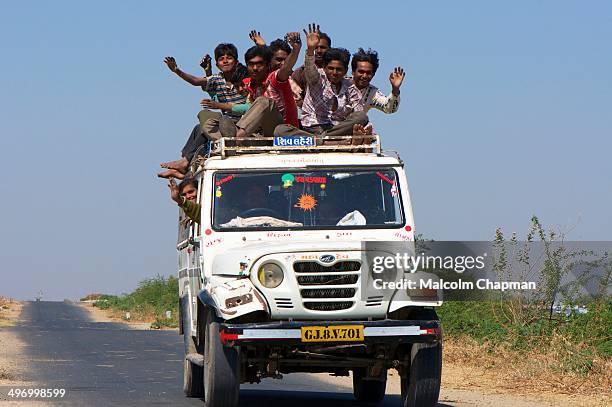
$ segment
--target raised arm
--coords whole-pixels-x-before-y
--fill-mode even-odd
[[[258,31],[254,30],[251,30],[249,34],[249,38],[258,46],[265,46],[266,42]]]
[[[388,96],[384,95],[381,91],[377,89],[376,92],[369,103],[371,107],[381,111],[387,114],[395,113],[399,107],[400,99],[399,95],[395,95],[393,92]]]
[[[206,54],[202,59],[200,63],[201,68],[204,70],[206,78],[212,75],[212,69],[211,58],[209,54]]]
[[[276,77],[278,81],[284,82],[288,80],[297,61],[301,48],[301,40],[299,32],[291,32],[287,34],[286,39],[291,47],[291,52],[288,56],[283,65],[279,70]]]
[[[178,76],[187,82],[195,86],[206,86],[207,82],[207,77],[198,77],[184,72],[179,69],[175,60],[173,57],[165,57],[164,61],[170,70]]]
[[[318,70],[315,63],[315,50],[319,42],[320,37],[319,34],[319,26],[313,23],[308,25],[308,31],[303,30],[306,36],[307,44],[304,65],[304,72],[307,85],[315,85],[319,83],[320,77]]]
[[[392,94],[396,96],[399,96],[400,92],[400,88],[403,81],[405,77],[405,73],[403,69],[403,68],[399,67],[399,66],[394,68],[389,77],[389,81],[390,81],[392,88]]]

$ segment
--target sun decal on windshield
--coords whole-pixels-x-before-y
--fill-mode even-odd
[[[297,204],[294,206],[305,211],[312,211],[315,207],[317,204],[317,202],[314,196],[308,194],[304,194],[299,197]]]

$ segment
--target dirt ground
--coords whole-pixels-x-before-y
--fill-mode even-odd
[[[599,397],[574,396],[566,394],[542,393],[537,394],[523,391],[519,388],[511,389],[501,388],[496,384],[496,378],[489,378],[487,372],[451,364],[443,364],[442,388],[439,399],[440,403],[455,407],[493,406],[500,407],[555,407],[559,406],[578,407],[607,406],[612,405],[612,398],[603,396]],[[352,377],[337,377],[326,374],[316,374],[316,379],[350,389],[352,388]],[[390,371],[387,383],[387,394],[401,394],[400,379],[396,371]]]
[[[19,339],[15,333],[10,331],[7,327],[18,325],[20,321],[20,316],[23,304],[21,302],[9,301],[4,297],[0,301],[0,386],[5,390],[11,387],[34,386],[37,384],[25,380],[24,374],[27,372],[29,364],[25,349],[25,344]],[[39,401],[8,401],[4,395],[0,391],[0,403],[4,406],[44,406],[45,404]]]

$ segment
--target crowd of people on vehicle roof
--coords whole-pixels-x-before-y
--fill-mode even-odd
[[[306,37],[306,49],[303,66],[293,70],[302,47],[300,32],[291,32],[267,45],[259,32],[251,30],[249,37],[256,43],[244,54],[245,66],[239,62],[237,48],[231,43],[221,43],[214,49],[214,58],[219,74],[212,74],[211,58],[207,54],[200,63],[206,75],[196,76],[182,71],[173,57],[166,57],[164,62],[173,73],[192,85],[200,87],[211,96],[201,101],[202,109],[198,115],[199,123],[195,126],[182,150],[182,159],[160,164],[165,169],[158,177],[184,179],[194,155],[206,150],[210,141],[223,137],[282,136],[291,135],[326,136],[368,136],[374,131],[366,113],[372,108],[388,113],[397,112],[400,100],[400,87],[406,75],[401,67],[394,68],[389,76],[392,91],[387,96],[371,83],[379,65],[377,51],[360,49],[351,56],[345,48],[332,48],[331,38],[320,30],[318,25],[309,23],[308,30],[303,30]],[[355,137],[352,142],[359,145],[364,138]],[[353,77],[346,77],[350,65]]]

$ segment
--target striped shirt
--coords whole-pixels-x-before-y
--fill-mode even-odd
[[[376,87],[372,85],[368,85],[368,87],[360,90],[358,89],[361,95],[360,104],[366,112],[373,108],[377,109],[385,113],[389,114],[397,112],[399,107],[400,99],[399,95],[395,96],[392,92],[389,96],[386,96]]]
[[[206,85],[202,86],[202,89],[207,92],[215,94],[217,100],[221,103],[235,103],[240,104],[246,102],[246,97],[239,94],[233,85],[225,80],[223,76],[219,74],[208,76]],[[229,111],[227,114],[234,116]]]
[[[314,56],[306,54],[305,59],[306,93],[302,108],[302,115],[301,122],[304,127],[309,127],[317,125],[335,125],[344,120],[354,111],[359,111],[363,110],[363,106],[359,103],[362,96],[356,87],[352,85],[352,80],[347,78],[343,78],[340,90],[336,92],[335,88],[327,77],[323,69],[315,67]]]

